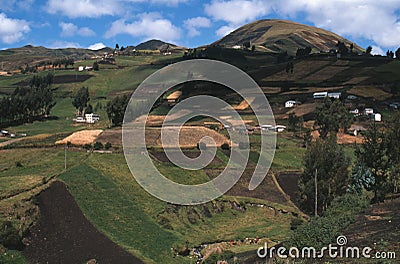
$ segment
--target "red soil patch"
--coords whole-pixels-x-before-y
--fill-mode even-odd
[[[58,181],[53,183],[50,187],[41,193],[37,198],[39,205],[41,217],[37,225],[31,229],[31,235],[29,239],[29,243],[23,251],[23,255],[28,259],[30,263],[85,263],[89,260],[94,259],[99,263],[143,263],[141,261],[117,245],[96,229],[85,217],[72,196],[67,189],[66,185]]]

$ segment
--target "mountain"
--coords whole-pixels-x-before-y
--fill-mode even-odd
[[[151,39],[153,40],[151,40],[141,43],[134,48],[137,50],[154,50],[167,51],[167,48],[169,52],[177,51],[182,51],[187,49],[184,47],[177,46],[177,45],[161,41],[162,40]]]
[[[335,49],[338,41],[344,42],[349,47],[352,42],[336,34],[326,30],[285,20],[269,19],[261,20],[242,26],[226,36],[212,44],[228,47],[233,47],[237,45],[241,45],[246,42],[250,41],[251,45],[255,45],[256,49],[260,51],[278,52],[282,52],[286,51],[290,54],[295,54],[298,48],[304,48],[308,46],[312,48],[313,52],[328,51],[331,49]],[[361,52],[364,50],[355,44],[354,45],[354,51]]]
[[[27,64],[32,65],[37,65],[62,58],[71,58],[77,60],[88,58],[104,54],[105,51],[112,50],[107,48],[95,51],[88,49],[76,48],[51,49],[40,46],[27,45],[19,48],[12,48],[5,50],[0,50],[1,71],[8,71],[17,69],[21,66],[23,66]]]

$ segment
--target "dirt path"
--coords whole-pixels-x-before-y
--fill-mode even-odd
[[[38,202],[41,216],[38,224],[31,231],[31,235],[29,239],[29,243],[23,251],[23,255],[32,263],[85,263],[89,260],[94,259],[99,263],[143,263],[138,259],[117,245],[96,229],[85,217],[70,193],[64,183],[56,181],[47,189],[38,196]]]
[[[25,138],[16,138],[18,139],[13,139],[2,142],[0,142],[0,148],[6,147],[8,145],[15,143],[24,139]]]

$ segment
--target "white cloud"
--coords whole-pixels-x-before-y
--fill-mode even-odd
[[[198,29],[199,28],[207,28],[211,27],[211,22],[208,18],[204,17],[194,17],[196,18],[191,18],[184,21],[184,25],[186,29],[187,28],[189,37],[193,37],[201,34]]]
[[[224,36],[228,34],[240,26],[251,21],[255,20],[272,12],[272,5],[275,0],[271,1],[255,0],[230,0],[226,1],[218,0],[214,0],[209,4],[205,4],[205,10],[206,14],[210,16],[213,20],[218,21],[224,21],[228,23],[228,25],[225,25],[216,30],[216,34],[219,36]]]
[[[70,37],[75,35],[84,36],[94,36],[95,34],[95,32],[89,28],[87,27],[82,27],[80,28],[72,23],[66,23],[62,22],[58,25],[62,28],[61,36],[66,37]]]
[[[396,12],[400,7],[400,1],[394,0],[381,1],[369,0],[333,0],[327,1],[317,0],[313,1],[301,0],[283,0],[274,2],[274,9],[280,14],[290,17],[294,17],[301,13],[305,14],[307,20],[318,26],[332,31],[338,34],[358,38],[363,38],[373,40],[378,46],[387,47],[394,47],[400,45],[400,25]]]
[[[173,25],[171,21],[163,18],[157,13],[145,13],[138,16],[139,18],[138,20],[131,23],[128,22],[124,19],[120,19],[113,22],[110,29],[105,33],[105,38],[110,38],[120,34],[128,34],[135,37],[141,37],[147,40],[150,39],[159,39],[165,41],[174,41],[180,38],[181,33],[179,28]]]
[[[271,5],[269,1],[255,0],[234,0],[226,1],[214,0],[209,4],[205,4],[205,12],[215,20],[220,20],[225,21],[232,25],[238,25],[254,20],[259,17],[266,15],[271,12]]]
[[[49,48],[55,49],[66,48],[81,48],[80,44],[75,42],[71,42],[58,40],[53,42],[49,45]]]
[[[223,37],[234,31],[237,28],[235,27],[227,26],[223,26],[219,28],[216,32],[217,36],[222,37]]]
[[[383,51],[383,49],[377,46],[373,45],[374,46],[370,46],[372,47],[372,50],[371,54],[376,55],[386,55],[386,52]]]
[[[92,18],[99,17],[107,15],[114,15],[119,14],[122,10],[121,6],[119,1],[97,0],[83,0],[79,1],[73,0],[48,0],[46,7],[46,11],[51,14],[60,13],[67,16],[71,18],[86,17]]]
[[[0,0],[0,10],[9,11],[14,11],[18,9],[29,10],[32,6],[34,2],[34,0]]]
[[[96,43],[89,46],[88,49],[93,50],[99,50],[106,47],[106,45],[100,42],[101,43]]]
[[[26,34],[31,31],[30,30],[29,24],[28,22],[24,20],[8,18],[6,14],[2,13],[0,13],[0,41],[6,44],[11,44],[19,41],[23,38],[24,34]]]

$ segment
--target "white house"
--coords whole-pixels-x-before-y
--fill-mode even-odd
[[[316,92],[313,94],[313,98],[315,99],[319,99],[324,98],[328,96],[328,92]]]
[[[364,111],[365,116],[366,115],[370,115],[374,114],[374,112],[373,108],[365,108]]]
[[[360,113],[359,109],[355,108],[357,109],[351,110],[348,112],[351,114],[358,115]]]
[[[373,113],[374,119],[376,122],[381,122],[382,121],[382,117],[380,113],[375,113],[374,115]]]
[[[86,122],[85,118],[81,117],[78,117],[72,120],[75,122],[78,123],[85,123]]]
[[[298,101],[293,100],[289,100],[285,102],[285,108],[291,108],[297,105],[302,104]]]
[[[328,93],[328,97],[331,98],[336,99],[340,99],[341,95],[341,92],[331,92],[333,93]]]
[[[92,114],[85,114],[85,122],[91,124],[93,124],[97,122],[98,120],[99,122],[100,117],[99,115],[91,113]]]
[[[79,73],[80,72],[84,71],[84,66],[79,66],[78,69]]]

